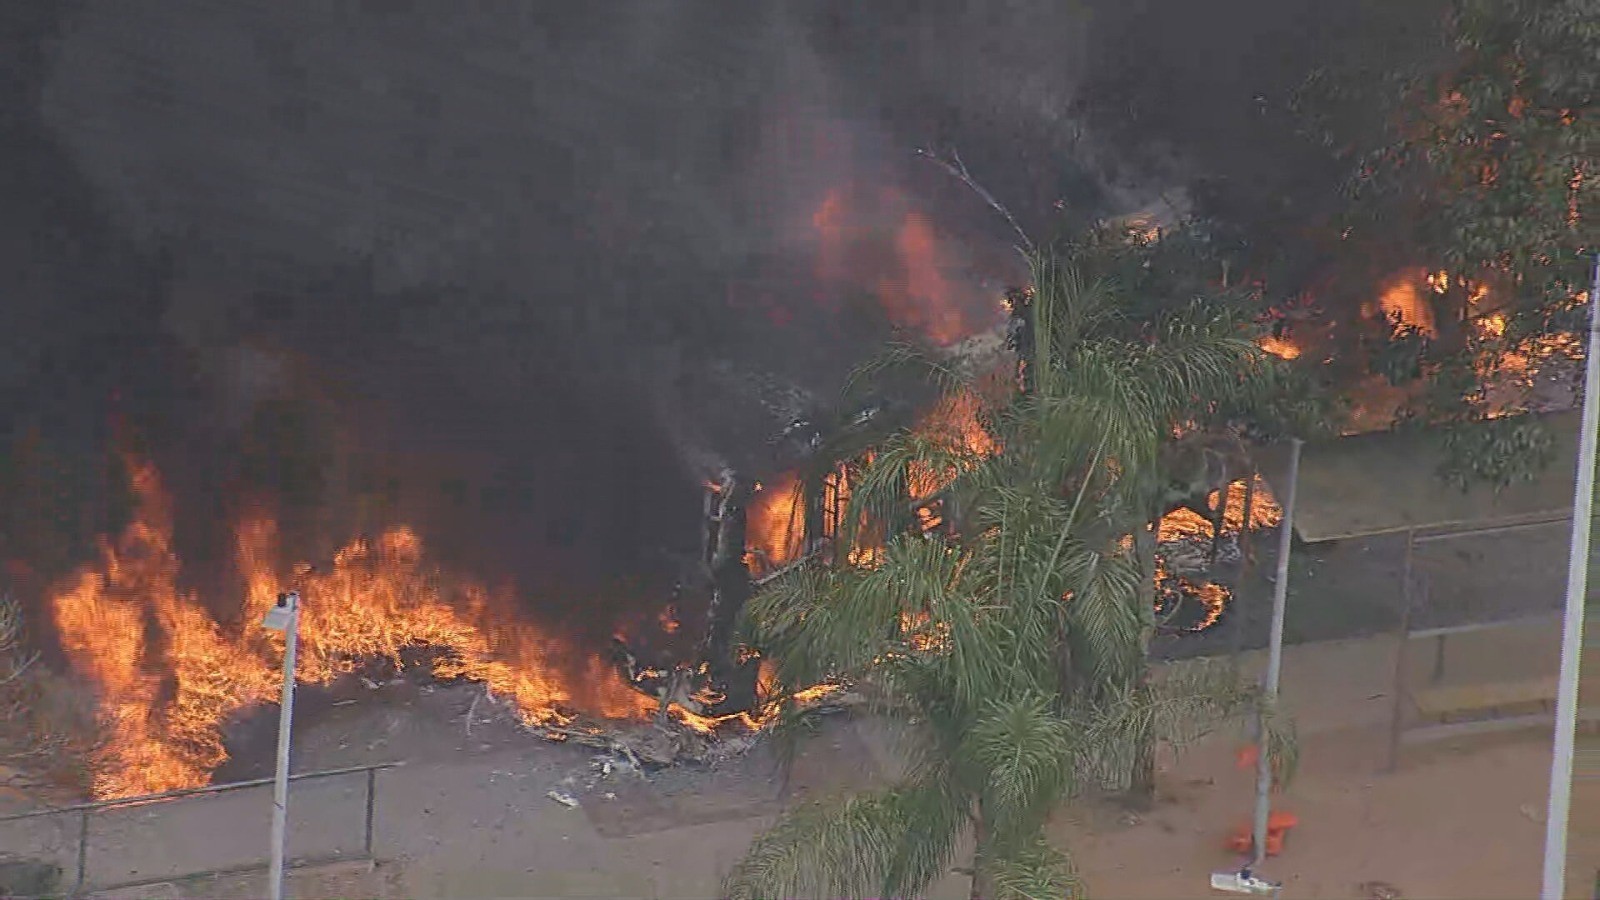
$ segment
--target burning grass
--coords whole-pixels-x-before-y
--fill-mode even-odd
[[[20,606],[7,596],[0,596],[0,758],[42,774],[47,782],[77,791],[87,790],[93,779],[85,764],[100,740],[93,699],[80,685],[39,664],[37,654],[27,651]]]
[[[95,684],[100,741],[88,751],[95,797],[130,796],[204,784],[226,756],[221,726],[240,710],[277,699],[282,637],[257,626],[278,592],[293,583],[304,597],[297,681],[325,684],[367,662],[424,656],[434,678],[479,681],[530,726],[570,730],[593,728],[597,720],[644,722],[660,705],[621,681],[609,662],[594,654],[583,654],[535,625],[497,613],[515,606],[471,582],[451,582],[426,563],[420,538],[406,528],[395,528],[371,540],[356,540],[340,551],[326,572],[281,573],[275,569],[275,528],[269,520],[248,521],[236,530],[237,566],[247,585],[236,621],[218,622],[198,597],[179,588],[180,561],[173,548],[169,507],[154,467],[138,463],[131,467],[139,514],[115,541],[104,542],[100,563],[83,569],[51,599],[55,624],[74,669]],[[691,730],[710,732],[736,718],[752,729],[762,726],[761,716],[710,718],[679,703],[666,712]]]

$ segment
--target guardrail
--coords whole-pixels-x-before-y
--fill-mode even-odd
[[[88,886],[90,822],[94,815],[115,809],[188,800],[273,785],[273,778],[259,779],[46,809],[0,817],[0,825],[32,819],[44,819],[76,815],[78,819],[75,853],[76,864],[71,896],[80,896]],[[337,854],[296,858],[288,861],[287,868],[293,869],[336,862],[373,862],[374,822],[377,771],[398,767],[401,763],[388,763],[290,775],[290,782],[303,782],[364,773],[364,810],[362,846],[359,855]],[[157,878],[92,885],[94,892],[133,888],[200,877],[241,874],[267,869],[268,865],[265,860],[251,864],[165,875]]]

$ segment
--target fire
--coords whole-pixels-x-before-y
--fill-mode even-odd
[[[135,467],[131,480],[141,513],[116,542],[103,545],[101,569],[84,571],[53,600],[54,617],[64,651],[98,684],[108,741],[96,754],[93,790],[97,796],[127,796],[201,784],[226,757],[218,725],[235,708],[271,697],[274,682],[270,667],[208,617],[196,598],[177,589],[178,561],[171,548],[171,520],[154,468]],[[154,647],[148,636],[154,629],[167,638]]]
[[[999,445],[980,420],[981,405],[977,397],[966,391],[946,395],[917,425],[917,432],[953,450],[978,457],[987,457],[999,451]],[[954,471],[936,472],[924,466],[915,466],[908,474],[908,486],[913,498],[920,499],[928,497],[943,489],[956,475]],[[929,528],[938,523],[931,520],[932,512],[921,510],[920,514]]]
[[[755,712],[741,712],[720,716],[707,716],[676,707],[671,711],[677,720],[690,729],[705,735],[712,735],[731,723],[736,723],[751,731],[759,731],[772,723],[780,712],[778,703],[771,699]],[[844,686],[834,683],[824,683],[797,691],[789,696],[792,702],[801,706],[816,703],[843,691]],[[770,692],[774,683],[774,675],[764,661],[758,680],[764,691]],[[706,702],[714,702],[721,698],[701,696],[694,699]]]
[[[1200,603],[1206,612],[1203,619],[1187,627],[1192,631],[1203,631],[1219,620],[1232,596],[1224,585],[1209,581],[1196,582],[1168,570],[1162,558],[1157,555],[1155,581],[1158,589],[1191,597]],[[1164,516],[1158,524],[1157,543],[1209,542],[1212,536],[1211,521],[1192,510],[1182,507]],[[1283,511],[1265,483],[1258,475],[1255,480],[1248,527],[1252,530],[1273,527],[1281,521]],[[1222,524],[1225,532],[1242,532],[1245,527],[1245,481],[1241,479],[1228,485]],[[1207,498],[1208,506],[1215,509],[1220,492],[1212,491]],[[1125,539],[1124,548],[1131,547],[1131,539]]]
[[[747,514],[746,564],[757,574],[774,570],[799,558],[804,531],[804,521],[801,486],[798,475],[791,472],[763,485],[750,502]]]
[[[923,420],[918,427],[919,431],[941,437],[950,443],[975,456],[986,457],[999,451],[999,445],[980,419],[981,403],[975,395],[969,392],[960,392],[946,395]]]
[[[1191,597],[1200,603],[1205,612],[1203,618],[1184,629],[1193,632],[1204,631],[1219,621],[1231,599],[1231,592],[1224,586],[1215,582],[1205,581],[1198,584],[1182,576],[1169,572],[1160,557],[1157,557],[1154,578],[1158,592]]]
[[[1196,596],[1206,610],[1206,617],[1195,625],[1191,630],[1202,631],[1219,621],[1231,597],[1230,592],[1223,586],[1214,582],[1206,582],[1199,586]]]
[[[812,225],[819,237],[816,264],[816,273],[819,279],[826,283],[838,282],[846,276],[844,218],[845,202],[841,192],[836,189],[829,191],[812,217]]]
[[[1196,538],[1210,539],[1212,529],[1211,522],[1194,511],[1186,508],[1180,508],[1169,513],[1159,522],[1157,541],[1164,543]],[[1276,526],[1281,519],[1281,508],[1265,482],[1257,475],[1251,506],[1250,526],[1252,530]],[[1225,531],[1242,531],[1244,520],[1245,482],[1240,480],[1229,484],[1223,524]],[[1207,498],[1208,505],[1215,509],[1219,491],[1212,491]]]
[[[805,540],[804,498],[799,476],[793,471],[780,475],[756,494],[747,511],[747,566],[756,577],[770,573],[800,558]],[[959,393],[946,396],[917,423],[916,431],[948,447],[975,456],[988,456],[998,451],[998,444],[980,419],[981,403],[975,394]],[[850,469],[842,463],[825,477],[822,484],[822,539],[835,538],[851,496]],[[935,472],[925,466],[914,466],[908,473],[907,487],[913,498],[921,500],[936,494],[956,475],[953,471]],[[882,561],[882,547],[874,544],[865,533],[846,554],[847,563],[870,567]],[[924,532],[942,525],[942,518],[935,508],[924,507],[915,511]],[[872,456],[870,452],[860,461],[870,463]]]
[[[1428,284],[1438,290],[1437,273],[1428,273],[1415,270],[1407,270],[1393,277],[1380,293],[1376,305],[1368,304],[1365,308],[1369,315],[1381,313],[1385,318],[1402,326],[1415,328],[1426,335],[1433,336],[1437,334],[1433,310],[1420,288],[1419,284]]]
[[[1504,336],[1508,325],[1506,317],[1501,313],[1496,312],[1482,317],[1476,320],[1479,333],[1482,338],[1491,340],[1500,338]]]
[[[1285,360],[1292,360],[1298,358],[1301,354],[1300,348],[1288,340],[1271,335],[1264,335],[1257,340],[1257,345],[1264,351]]]
[[[247,586],[238,618],[227,625],[216,620],[197,596],[177,587],[181,563],[173,549],[170,511],[155,468],[142,462],[129,466],[138,507],[134,520],[115,541],[104,541],[99,565],[85,568],[51,600],[62,645],[75,668],[98,685],[105,740],[93,761],[96,797],[129,796],[204,784],[227,755],[220,735],[223,722],[243,708],[276,699],[283,639],[258,624],[282,587],[293,582],[273,567],[275,530],[270,520],[247,522],[237,530],[237,561]],[[531,724],[566,724],[575,704],[603,718],[639,718],[654,711],[655,703],[612,677],[608,665],[596,656],[575,657],[562,642],[529,623],[494,617],[488,591],[468,582],[448,588],[440,574],[424,564],[421,540],[406,528],[394,528],[372,541],[359,540],[339,551],[329,572],[301,573],[297,583],[303,599],[297,681],[326,684],[364,660],[387,659],[397,664],[407,652],[429,651],[435,677],[474,679],[514,705],[521,719]]]
[[[961,291],[947,274],[950,264],[932,220],[913,206],[910,198],[893,187],[878,187],[875,197],[863,197],[864,191],[837,186],[826,192],[809,219],[817,240],[814,268],[817,280],[831,291],[862,289],[874,292],[892,323],[919,332],[938,345],[949,345],[973,335],[992,322],[976,320],[998,314],[991,303],[978,303],[978,298],[961,296]]]
[[[937,344],[948,345],[966,337],[976,330],[969,327],[954,300],[951,287],[941,270],[935,234],[929,221],[918,212],[906,213],[894,240],[901,272],[879,283],[880,298],[895,322],[921,330]]]

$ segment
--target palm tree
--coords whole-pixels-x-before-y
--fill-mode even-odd
[[[984,455],[948,433],[903,431],[883,442],[856,481],[842,543],[861,543],[904,514],[914,485],[934,479],[952,528],[939,532],[891,531],[870,565],[800,567],[767,586],[748,607],[751,640],[776,662],[781,687],[798,687],[830,678],[851,679],[887,714],[910,724],[917,739],[905,776],[885,790],[792,811],[756,842],[725,884],[729,896],[916,894],[949,868],[960,847],[971,841],[973,897],[1059,897],[1077,892],[1070,859],[1045,841],[1046,818],[1079,784],[1126,786],[1158,740],[1180,746],[1226,719],[1252,710],[1254,694],[1226,664],[1193,667],[1152,679],[1145,659],[1155,618],[1138,531],[1162,490],[1160,455],[1166,437],[1197,405],[1239,402],[1265,360],[1234,318],[1202,303],[1182,304],[1137,329],[1122,317],[1118,282],[1041,255],[1034,260],[1034,291],[1026,303],[1029,320],[1028,390],[989,398],[970,379],[934,360],[919,359],[945,390],[979,404],[1001,451]],[[904,348],[890,355],[897,365],[919,361],[918,353]]]

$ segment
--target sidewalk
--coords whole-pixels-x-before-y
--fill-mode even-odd
[[[646,781],[601,780],[592,790],[560,783],[588,763],[587,752],[519,737],[478,753],[476,745],[380,774],[375,849],[385,862],[374,871],[308,872],[291,877],[291,896],[715,898],[721,877],[777,811],[776,784],[755,762],[730,763],[720,770],[668,770]],[[1377,638],[1290,647],[1285,654],[1282,690],[1302,736],[1302,774],[1282,803],[1302,818],[1283,855],[1265,873],[1288,882],[1285,898],[1350,898],[1360,881],[1391,881],[1409,896],[1492,897],[1533,896],[1537,887],[1549,745],[1538,735],[1415,749],[1396,775],[1380,775],[1391,704],[1394,641]],[[1220,845],[1228,829],[1249,817],[1250,775],[1234,767],[1235,735],[1218,735],[1163,773],[1159,806],[1135,817],[1086,802],[1070,807],[1052,832],[1073,854],[1094,895],[1106,899],[1205,895],[1208,872],[1237,863]],[[840,719],[809,741],[793,778],[798,793],[808,797],[858,787],[893,771],[895,757],[882,727]],[[1491,674],[1510,659],[1529,662],[1540,639],[1506,635],[1488,653],[1465,642],[1451,649],[1451,670],[1461,677]],[[239,828],[241,817],[266,819],[266,796],[256,817],[236,808],[185,813],[184,827],[213,846],[234,836],[242,853],[255,852],[258,828]],[[265,888],[259,875],[143,892],[142,897],[259,898]],[[348,738],[353,724],[330,725],[301,764],[317,768],[379,761],[329,755]],[[291,801],[291,826],[338,821],[348,812],[310,797]],[[436,734],[458,742],[460,728],[447,719],[425,723],[410,713],[408,747]],[[933,898],[967,897],[968,880],[953,874],[935,886]],[[570,810],[546,796],[555,789],[573,790],[582,807]],[[1264,662],[1257,652],[1240,660],[1248,671]],[[159,853],[161,837],[149,833],[144,844]]]

